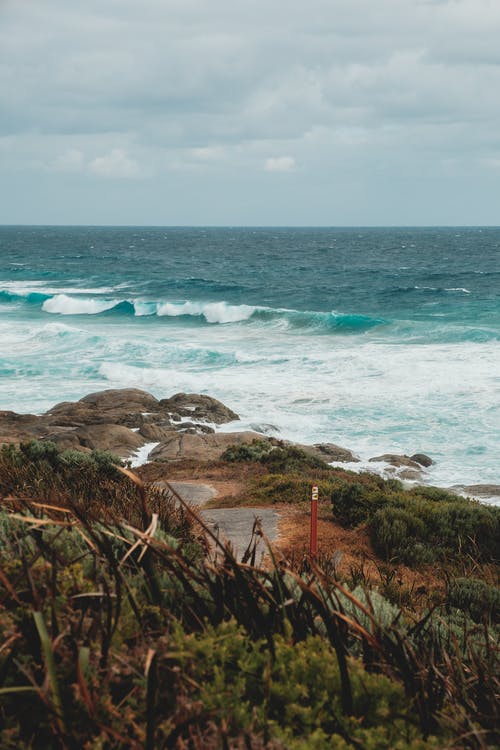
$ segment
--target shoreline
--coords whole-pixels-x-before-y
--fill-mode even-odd
[[[64,448],[87,451],[95,448],[115,453],[136,467],[155,460],[170,462],[186,457],[202,462],[219,457],[232,444],[250,443],[255,440],[295,445],[307,452],[312,453],[329,465],[358,473],[367,472],[389,479],[397,479],[409,488],[416,485],[435,486],[463,497],[468,497],[490,505],[500,505],[500,483],[446,484],[433,478],[434,459],[421,452],[413,455],[385,453],[378,456],[362,457],[356,452],[332,443],[305,444],[285,439],[273,425],[244,420],[220,401],[204,394],[179,394],[160,400],[146,391],[134,388],[104,390],[89,394],[76,401],[57,404],[41,415],[21,414],[5,410],[0,411],[0,444],[26,442],[32,439],[51,440]]]

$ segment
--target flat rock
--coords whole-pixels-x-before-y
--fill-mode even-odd
[[[176,433],[156,447],[149,456],[149,460],[169,462],[190,459],[201,461],[208,461],[217,460],[230,445],[249,444],[262,437],[257,433],[246,431],[248,432],[202,434]]]
[[[492,484],[477,484],[473,485],[465,486],[462,488],[464,492],[469,493],[473,495],[477,495],[487,497],[491,497],[500,496],[500,485]]]
[[[193,421],[201,421],[212,422],[216,424],[221,424],[237,420],[239,420],[239,416],[221,402],[216,399],[206,395],[178,393],[170,398],[160,400],[159,405],[162,412],[166,412],[173,419],[178,419],[184,417],[188,417]]]
[[[384,462],[390,465],[398,468],[401,467],[406,467],[420,471],[421,469],[421,465],[408,456],[404,455],[390,454],[383,454],[383,455],[369,459],[370,462]]]

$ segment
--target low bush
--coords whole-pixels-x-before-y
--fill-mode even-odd
[[[451,580],[447,594],[447,604],[468,613],[475,622],[485,621],[500,622],[500,590],[497,586],[493,586],[480,579],[470,578],[459,578]]]
[[[385,559],[397,558],[401,562],[410,563],[414,562],[413,547],[420,542],[417,555],[422,556],[422,546],[421,541],[425,534],[425,523],[407,509],[387,505],[376,512],[370,522],[370,537],[375,552]],[[422,558],[415,562],[423,562]],[[430,563],[433,558],[425,561]]]
[[[297,504],[309,501],[311,497],[311,491],[312,481],[299,475],[291,474],[267,474],[253,482],[250,489],[250,495],[252,500],[260,504],[289,503]],[[318,486],[320,501],[330,497],[332,490],[332,482],[329,480],[318,480],[314,483]]]
[[[350,528],[367,522],[374,550],[386,559],[394,559],[411,564],[424,564],[449,556],[454,557],[465,554],[479,562],[489,562],[498,560],[500,521],[500,508],[481,504],[432,487],[419,487],[406,492],[392,482],[360,475],[358,479],[334,478],[331,496],[333,517]]]
[[[280,441],[254,440],[251,444],[231,446],[222,454],[221,459],[232,462],[245,461],[256,461],[264,464],[270,473],[298,473],[303,472],[308,473],[312,470],[330,470],[329,466],[319,458],[306,452],[297,446],[287,444]]]
[[[368,486],[358,481],[352,481],[340,480],[335,483],[331,498],[333,509],[333,513],[336,519],[346,526],[356,526],[370,518],[380,508],[384,506],[387,502],[387,495],[377,485],[373,486]]]

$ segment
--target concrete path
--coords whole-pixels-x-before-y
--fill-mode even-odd
[[[279,515],[275,510],[267,508],[245,507],[213,509],[202,510],[202,517],[212,531],[222,541],[226,540],[230,542],[237,557],[241,558],[250,542],[253,526],[257,518],[261,523],[262,529],[268,540],[273,543],[278,537],[278,529]],[[261,545],[262,553],[265,553],[265,545]]]
[[[244,554],[250,541],[255,520],[259,519],[264,533],[270,542],[276,541],[279,535],[278,524],[280,516],[278,512],[271,508],[249,507],[221,508],[202,508],[206,503],[217,495],[216,490],[209,485],[185,481],[173,481],[168,483],[173,490],[187,503],[197,507],[203,520],[214,534],[222,541],[230,541],[238,559]],[[166,487],[167,482],[156,482],[155,485]],[[266,548],[262,545],[262,555]]]

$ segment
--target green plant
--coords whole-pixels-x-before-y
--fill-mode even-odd
[[[500,590],[497,586],[493,586],[482,580],[473,578],[457,578],[451,580],[448,588],[447,597],[447,602],[450,606],[455,607],[468,613],[472,619],[478,622],[486,620],[487,621],[500,622]]]

